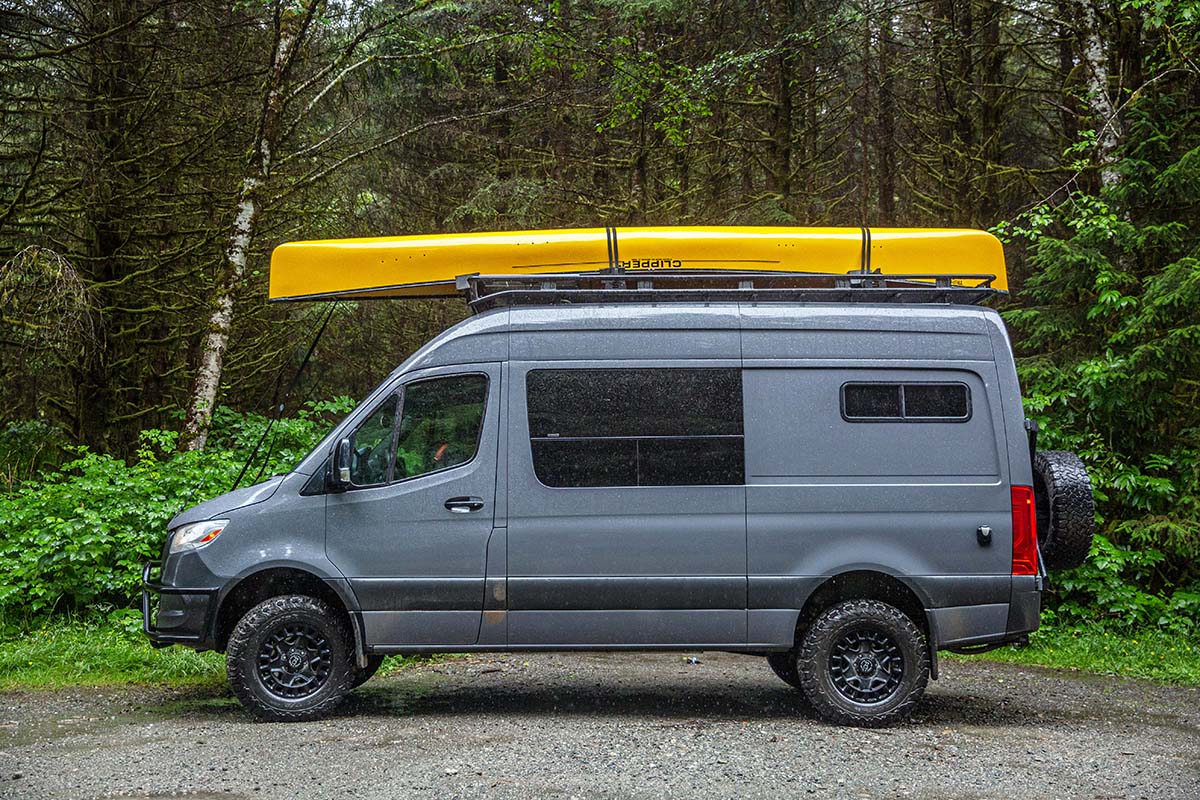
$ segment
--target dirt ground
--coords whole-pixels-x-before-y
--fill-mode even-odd
[[[475,656],[418,666],[391,677],[377,678],[355,692],[337,717],[316,723],[282,725],[254,722],[224,690],[138,688],[0,693],[0,798],[139,798],[676,797],[698,800],[729,797],[944,798],[1053,798],[1195,800],[1200,797],[1200,690],[983,662],[946,662],[911,723],[879,731],[830,727],[806,713],[794,690],[777,680],[760,657],[699,653],[695,654],[571,654]]]

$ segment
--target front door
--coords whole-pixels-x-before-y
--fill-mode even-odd
[[[477,642],[483,608],[487,551],[494,523],[501,370],[497,363],[424,370],[411,374],[352,432],[351,489],[329,497],[327,508],[327,554],[348,579],[362,607],[366,640],[370,645],[403,646],[471,645]]]

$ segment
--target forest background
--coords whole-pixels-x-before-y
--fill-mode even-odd
[[[249,478],[281,470],[418,345],[467,313],[460,301],[340,303],[300,384],[286,390],[329,306],[265,303],[270,248],[292,239],[481,230],[641,224],[965,226],[991,228],[1005,241],[1013,293],[1001,306],[1018,350],[1028,414],[1042,424],[1041,446],[1079,451],[1096,485],[1100,530],[1090,563],[1057,579],[1043,618],[1051,632],[1110,632],[1128,642],[1157,630],[1176,649],[1200,646],[1200,223],[1200,2],[1189,0],[569,0],[536,3],[361,0],[28,0],[0,6],[0,627],[10,642],[67,617],[135,627],[139,563],[158,554],[167,520],[182,507],[227,490],[261,439]],[[284,419],[265,433],[280,403]]]

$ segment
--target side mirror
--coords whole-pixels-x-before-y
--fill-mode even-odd
[[[345,490],[351,483],[351,470],[352,454],[350,438],[343,438],[337,444],[334,450],[329,479],[332,489],[339,490]]]

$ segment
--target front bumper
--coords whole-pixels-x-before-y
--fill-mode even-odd
[[[179,588],[150,580],[150,573],[161,566],[159,562],[147,562],[143,565],[142,578],[142,601],[143,629],[153,647],[163,647],[173,644],[183,644],[199,650],[213,649],[212,633],[218,588]],[[151,611],[151,595],[159,596],[159,607],[156,615]]]

